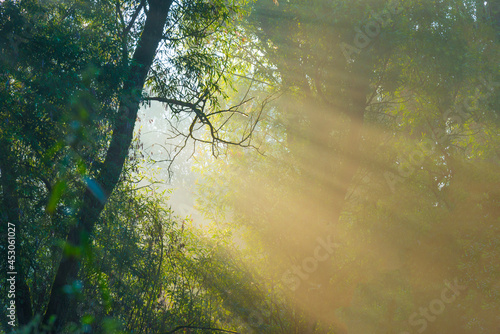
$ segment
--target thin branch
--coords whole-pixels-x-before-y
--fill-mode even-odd
[[[237,77],[249,80],[252,82],[256,82],[272,87],[276,87],[271,84],[267,82],[253,78],[252,78],[242,75],[234,73],[228,73]]]
[[[123,31],[122,34],[123,36],[127,36],[135,21],[140,13],[140,12],[145,5],[145,0],[141,0],[141,2],[135,11],[130,20],[130,21],[127,26]]]
[[[174,42],[180,41],[190,37],[208,37],[214,34],[216,32],[208,33],[206,32],[211,25],[216,21],[217,21],[217,18],[214,18],[213,20],[204,27],[189,34],[187,34],[181,37],[175,38],[171,38],[164,35],[163,39],[166,40]]]
[[[116,8],[116,14],[117,14],[121,24],[123,27],[125,24],[125,23],[122,11],[121,12],[121,7],[120,2],[121,1],[117,0],[115,4]]]
[[[221,110],[207,114],[207,117],[218,114],[225,113],[229,112],[234,113],[240,114],[246,117],[248,117],[248,114],[239,111],[235,109],[248,102],[249,102],[254,99],[253,96],[252,98],[245,100],[236,105],[231,107],[231,108],[223,110]]]
[[[181,106],[192,109],[196,109],[197,108],[196,104],[186,102],[174,99],[159,97],[147,97],[143,99],[147,101],[155,101],[169,104],[173,104]]]

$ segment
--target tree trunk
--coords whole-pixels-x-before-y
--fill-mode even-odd
[[[367,97],[369,90],[368,61],[359,59],[361,60],[355,65],[351,73],[350,96],[351,109],[346,112],[350,120],[350,125],[349,132],[342,146],[342,150],[343,159],[339,173],[338,181],[334,190],[331,204],[333,211],[331,218],[334,224],[338,223],[349,188],[351,185],[356,173],[361,165],[361,161],[360,146],[362,138],[362,132],[364,124],[364,117],[367,104]]]
[[[105,161],[96,180],[105,194],[109,197],[117,184],[128,154],[133,135],[134,126],[140,104],[140,95],[143,89],[147,75],[155,57],[158,46],[162,38],[164,28],[172,0],[149,0],[150,6],[142,33],[132,59],[128,76],[125,82],[118,112],[119,116],[114,125],[112,139],[106,155]],[[50,298],[43,322],[47,323],[52,316],[56,316],[53,332],[59,332],[69,321],[76,321],[75,300],[72,296],[64,292],[63,287],[76,281],[82,258],[64,256],[59,265],[51,291]],[[88,247],[96,222],[104,208],[105,202],[98,199],[87,189],[83,196],[83,204],[79,211],[77,224],[70,229],[66,242],[73,247]]]

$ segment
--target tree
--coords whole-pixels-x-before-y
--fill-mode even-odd
[[[215,105],[221,79],[225,78],[224,55],[212,49],[204,49],[200,46],[212,35],[220,32],[240,10],[239,4],[220,1],[179,2],[153,0],[116,2],[102,1],[66,2],[6,1],[2,3],[2,81],[7,83],[2,89],[3,102],[1,113],[4,122],[1,131],[2,153],[2,202],[7,214],[2,219],[3,226],[13,222],[18,232],[18,259],[26,259],[22,252],[38,241],[30,237],[28,221],[33,221],[35,227],[51,230],[54,237],[65,236],[66,242],[51,288],[45,291],[48,297],[44,316],[43,323],[54,323],[53,330],[59,332],[70,321],[76,321],[76,300],[64,289],[77,281],[82,262],[91,246],[96,224],[109,198],[119,182],[124,164],[128,156],[138,109],[146,99],[145,87],[159,95],[150,98],[168,102],[171,107],[179,106],[196,115],[195,120],[210,125],[209,116],[203,107],[211,102]],[[17,303],[20,324],[26,324],[31,318],[32,299],[25,281],[34,267],[23,260],[18,260],[17,265],[21,282]],[[37,202],[37,216],[23,217],[24,206]],[[26,193],[30,185],[40,192],[20,205],[19,197]],[[49,269],[46,278],[52,280],[52,273]],[[52,248],[53,256],[60,253]],[[72,113],[64,113],[69,107]]]
[[[298,332],[323,332],[325,323],[334,333],[406,330],[411,311],[430,301],[445,279],[464,278],[463,259],[450,253],[465,254],[464,245],[457,246],[454,240],[468,239],[466,230],[477,221],[472,219],[455,232],[452,225],[440,224],[441,220],[452,221],[454,206],[447,207],[442,201],[452,183],[471,189],[472,185],[459,180],[472,161],[480,167],[473,173],[495,181],[498,173],[492,173],[497,141],[486,133],[496,133],[498,100],[493,93],[499,66],[492,56],[498,49],[493,20],[477,21],[475,2],[420,2],[364,3],[290,1],[276,6],[262,2],[256,4],[251,17],[255,36],[247,40],[264,55],[260,59],[249,52],[243,56],[256,69],[247,75],[288,90],[288,95],[269,112],[274,118],[263,141],[269,160],[247,153],[229,153],[225,174],[227,181],[216,177],[206,178],[202,184],[203,204],[229,206],[227,201],[216,201],[208,194],[224,192],[229,199],[234,219],[253,233],[251,245],[264,245],[256,250],[270,265],[259,267],[264,275],[274,276],[273,268],[281,268],[283,286],[296,302],[296,314],[304,314],[303,321],[295,327]],[[318,243],[317,237],[330,235],[337,245],[336,253],[316,267],[308,261]],[[441,318],[435,325],[442,331],[466,331],[466,314],[457,311]],[[469,154],[459,137],[488,154],[488,158]],[[473,117],[458,116],[464,98],[479,108],[468,108]],[[442,262],[426,253],[426,249],[447,253]],[[476,275],[489,285],[494,274]],[[481,192],[496,197],[491,188],[481,185]],[[490,244],[490,237],[476,235],[480,243]],[[492,300],[482,295],[477,300],[489,305]],[[487,84],[480,84],[489,73],[495,73]],[[491,313],[483,318],[492,329]],[[452,317],[461,318],[460,324],[450,325]],[[488,144],[480,138],[483,134],[488,137]],[[418,246],[425,239],[428,247]],[[228,185],[225,191],[213,190]],[[260,243],[253,241],[258,232]],[[473,134],[472,127],[481,133]]]

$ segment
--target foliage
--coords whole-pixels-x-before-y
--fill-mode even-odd
[[[249,53],[246,58],[260,78],[286,92],[285,97],[267,110],[274,118],[258,148],[268,156],[260,156],[256,152],[231,149],[223,160],[200,165],[200,207],[216,222],[230,222],[246,242],[241,261],[262,275],[261,282],[271,281],[277,298],[287,297],[280,309],[291,308],[286,319],[260,305],[253,309],[272,325],[254,328],[257,332],[380,333],[418,330],[422,323],[408,322],[411,316],[439,296],[445,280],[458,279],[468,288],[458,304],[446,305],[446,312],[425,323],[432,332],[474,333],[494,331],[496,319],[491,306],[498,301],[498,286],[493,282],[498,276],[498,267],[488,260],[499,250],[493,235],[498,232],[498,200],[494,184],[498,184],[498,134],[498,64],[492,55],[498,52],[495,25],[474,15],[475,10],[483,10],[474,2],[399,2],[402,8],[388,20],[368,46],[346,59],[341,43],[353,44],[359,29],[364,29],[371,18],[381,15],[390,4],[379,2],[362,3],[289,1],[277,7],[261,1],[254,6],[250,21],[259,49],[269,63],[261,67]],[[311,259],[319,238],[331,236],[337,248],[330,258],[307,271],[306,259]],[[362,131],[356,136],[355,116],[358,94],[363,85],[367,90],[362,96]],[[293,268],[303,268],[302,274],[286,275],[295,272]],[[356,137],[360,147],[351,144]],[[271,302],[269,295],[262,300]]]
[[[490,2],[421,0],[417,1],[234,1],[100,0],[96,1],[8,0],[0,4],[0,120],[1,239],[5,240],[8,223],[16,226],[17,314],[19,332],[116,333],[234,332],[243,333],[384,333],[424,331],[458,333],[491,333],[498,329],[498,282],[499,138],[498,4]],[[168,204],[168,194],[161,176],[151,176],[139,130],[133,134],[139,108],[150,106],[152,101],[163,103],[172,122],[174,136],[182,139],[179,149],[194,141],[200,209],[210,223],[206,225],[176,216]],[[435,318],[422,316],[422,308],[439,305],[443,289],[455,280],[465,288]],[[7,269],[7,248],[1,243],[0,264]],[[6,286],[2,285],[1,303],[8,302]],[[1,319],[4,333],[11,329],[5,318]]]

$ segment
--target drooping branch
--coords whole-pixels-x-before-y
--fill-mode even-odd
[[[251,137],[261,119],[263,111],[269,102],[277,98],[276,96],[270,96],[261,103],[257,116],[252,118],[250,114],[240,111],[240,107],[254,100],[254,98],[247,98],[248,92],[244,95],[240,102],[226,109],[217,110],[207,113],[205,109],[208,93],[206,92],[194,102],[188,102],[177,99],[162,97],[145,97],[143,101],[155,101],[168,104],[171,109],[175,109],[175,113],[182,112],[195,114],[188,128],[188,132],[184,133],[178,129],[167,119],[170,125],[171,129],[174,133],[169,139],[183,138],[178,145],[174,145],[174,153],[166,159],[160,160],[154,162],[169,162],[168,169],[170,171],[173,163],[179,154],[187,147],[191,139],[194,148],[197,142],[211,145],[212,155],[216,157],[219,155],[220,144],[225,145],[237,146],[255,149],[258,153],[262,154],[258,148],[250,142]],[[245,129],[241,138],[236,141],[231,141],[220,136],[219,132],[229,121],[235,115],[240,115],[244,117],[250,118],[250,125]],[[202,139],[195,134],[205,126],[209,129],[210,139]],[[215,125],[211,119],[215,115],[230,114],[220,125]]]

